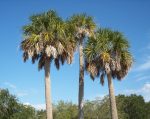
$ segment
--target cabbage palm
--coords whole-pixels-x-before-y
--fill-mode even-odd
[[[23,57],[24,61],[28,60],[30,58],[32,59],[32,63],[35,63],[35,61],[38,61],[38,69],[40,70],[44,68],[45,72],[45,95],[46,103],[47,119],[53,119],[52,110],[51,90],[50,73],[50,65],[53,59],[55,64],[55,65],[58,70],[61,62],[63,65],[66,60],[69,64],[72,62],[74,49],[74,42],[69,38],[69,34],[66,33],[67,27],[65,26],[67,26],[62,19],[58,16],[56,12],[52,10],[49,11],[44,13],[34,15],[30,17],[30,22],[32,22],[28,24],[23,27],[24,35],[24,39],[21,43],[21,48],[23,51]]]
[[[112,31],[109,29],[99,29],[96,34],[96,37],[88,40],[87,45],[85,49],[86,63],[86,69],[90,74],[91,77],[94,81],[95,77],[100,77],[100,81],[103,86],[104,82],[104,78],[106,75],[108,80],[109,94],[110,99],[111,115],[112,119],[118,119],[115,96],[114,91],[113,83],[112,78],[116,78],[116,79],[120,80],[126,76],[132,64],[133,60],[131,53],[129,51],[129,44],[127,40],[123,35],[122,33],[116,31]]]
[[[84,40],[89,37],[93,35],[94,34],[94,30],[96,26],[94,22],[92,17],[88,16],[85,14],[75,14],[77,15],[73,15],[67,22],[70,26],[70,27],[72,30],[72,34],[74,35],[74,39],[77,43],[79,46],[79,61],[80,65],[79,74],[79,86],[78,103],[78,107],[79,111],[78,116],[79,119],[83,119],[84,117],[83,111],[84,95],[84,57],[83,50]]]

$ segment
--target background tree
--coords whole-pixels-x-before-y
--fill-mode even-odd
[[[59,69],[60,65],[60,61],[63,65],[66,59],[69,64],[73,61],[72,60],[74,50],[72,41],[68,38],[67,39],[68,34],[65,34],[66,26],[67,26],[63,20],[59,17],[55,11],[51,10],[50,11],[43,13],[31,16],[30,19],[30,23],[27,25],[23,27],[24,34],[25,38],[24,39],[21,43],[21,48],[23,52],[23,58],[25,62],[28,58],[32,58],[32,63],[35,63],[35,61],[38,61],[38,67],[40,71],[43,67],[45,71],[45,95],[46,103],[47,119],[51,119],[53,118],[52,113],[52,106],[51,93],[51,89],[50,84],[51,86],[50,77],[50,65],[52,61],[53,60],[54,60],[56,68]]]
[[[56,114],[55,119],[77,119],[77,114],[78,110],[77,112],[77,106],[74,104],[73,104],[70,102],[59,101],[56,107],[55,108],[56,113],[55,111]]]
[[[84,101],[84,56],[83,52],[84,40],[90,36],[92,36],[94,34],[94,30],[96,26],[94,22],[92,17],[85,14],[77,14],[70,17],[70,18],[67,22],[72,30],[74,32],[72,32],[74,36],[75,41],[78,43],[79,47],[79,66],[80,64],[79,73],[79,85],[78,102],[79,116],[78,114],[79,119],[83,119],[84,117],[83,109]]]
[[[145,109],[147,114],[147,118],[149,119],[150,117],[150,101],[148,102],[146,102],[146,106]]]
[[[37,119],[46,119],[46,111],[44,110],[38,110],[37,113]],[[53,118],[55,119],[55,113],[54,113],[53,114]],[[53,107],[53,113],[54,111],[54,109]]]
[[[10,94],[8,90],[2,89],[4,90],[0,90],[0,119],[37,119],[35,118],[36,116],[35,110],[34,108],[30,106],[24,105],[18,102],[18,98],[17,100],[16,96]]]
[[[104,82],[104,76],[106,75],[108,80],[109,94],[111,111],[111,115],[112,119],[118,119],[115,96],[114,91],[113,83],[112,78],[120,80],[127,74],[132,64],[133,60],[130,52],[129,51],[129,44],[127,40],[123,35],[122,33],[116,31],[112,31],[108,29],[99,29],[96,34],[96,37],[94,38],[89,39],[89,40],[85,49],[86,61],[86,69],[90,74],[91,78],[94,80],[95,76],[100,77],[100,81],[103,86]]]
[[[13,114],[14,115],[10,118],[13,119],[37,119],[36,110],[32,107],[29,105],[25,105],[18,103],[18,105],[17,112]]]
[[[127,118],[130,119],[134,119],[136,116],[136,119],[148,119],[148,116],[146,110],[147,112],[146,107],[144,100],[142,96],[132,95],[131,96],[127,96],[124,101],[124,104],[123,109],[126,114],[127,114]]]
[[[4,90],[3,88],[0,93],[0,119],[46,119],[46,111],[44,110],[37,110],[31,106],[29,105],[24,105],[19,102],[15,96],[10,94],[8,90]],[[150,106],[150,102],[145,102],[142,96],[133,94],[128,96],[122,95],[120,95],[116,96],[116,99],[118,111],[118,118],[121,119],[149,119],[150,114],[149,111]],[[111,119],[110,105],[109,96],[105,96],[104,98],[96,98],[93,100],[87,100],[85,101],[84,112],[85,116],[83,117],[86,119]],[[53,106],[53,115],[54,119],[77,119],[78,117],[78,108],[77,104],[72,104],[74,103],[70,102],[59,101],[58,103]]]
[[[12,117],[15,112],[16,114],[18,106],[17,102],[17,98],[15,96],[11,95],[10,95],[8,90],[0,90],[0,119],[7,119]]]

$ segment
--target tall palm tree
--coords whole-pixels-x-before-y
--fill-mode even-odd
[[[50,11],[43,13],[34,15],[29,18],[31,22],[27,25],[23,27],[24,35],[24,39],[21,43],[21,48],[23,51],[23,57],[24,61],[25,61],[30,58],[32,59],[32,63],[35,63],[35,61],[38,61],[38,68],[40,71],[43,67],[45,71],[45,95],[46,103],[47,119],[53,119],[52,110],[51,90],[50,73],[50,65],[53,59],[57,69],[59,69],[60,65],[61,62],[63,65],[66,60],[69,64],[72,62],[73,58],[74,46],[75,46],[73,42],[68,36],[70,35],[66,33],[67,28],[65,22],[59,17],[55,11],[51,10]]]
[[[122,33],[116,31],[112,31],[109,29],[99,29],[96,34],[95,38],[92,38],[88,40],[85,50],[86,61],[86,65],[85,67],[86,69],[90,74],[91,77],[94,81],[95,77],[100,77],[100,81],[103,86],[104,82],[104,78],[106,75],[108,80],[109,94],[110,99],[111,115],[112,119],[118,119],[115,96],[114,91],[113,83],[112,78],[116,78],[119,80],[120,80],[126,76],[132,64],[133,60],[131,53],[129,51],[129,44],[127,40],[123,35]]]
[[[84,117],[83,109],[84,101],[84,57],[83,50],[84,40],[89,37],[93,35],[94,34],[94,30],[96,26],[94,22],[92,17],[85,14],[75,14],[77,15],[73,15],[67,22],[73,30],[73,34],[76,42],[78,43],[79,47],[79,63],[80,67],[79,72],[79,85],[78,102],[78,107],[79,111],[78,116],[79,119],[83,119]]]

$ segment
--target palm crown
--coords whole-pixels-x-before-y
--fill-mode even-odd
[[[94,35],[94,32],[96,25],[94,22],[92,17],[85,14],[76,14],[72,16],[72,18],[71,16],[69,20],[67,20],[67,22],[70,26],[71,30],[72,28],[72,33],[75,35],[77,40],[82,40],[86,37],[84,36],[89,36],[87,37]]]
[[[130,52],[129,51],[129,46],[128,42],[124,36],[123,37],[122,33],[116,31],[112,31],[109,29],[98,29],[97,33],[96,34],[96,38],[90,38],[84,51],[85,52],[86,60],[86,69],[90,74],[91,78],[94,79],[97,75],[97,77],[100,76],[100,80],[103,85],[104,81],[104,77],[108,69],[109,70],[110,70],[113,78],[118,78],[116,79],[120,80],[126,75],[132,64],[133,60],[133,59]]]
[[[38,66],[39,70],[43,68],[44,64],[46,59],[49,59],[51,62],[53,58],[54,59],[57,70],[59,67],[60,61],[63,65],[66,59],[70,65],[73,59],[74,45],[75,47],[73,40],[69,38],[69,34],[66,33],[67,27],[66,23],[59,17],[55,11],[51,10],[49,11],[44,13],[31,16],[30,19],[31,23],[23,27],[24,34],[25,38],[21,43],[21,48],[23,51],[23,58],[25,62],[28,58],[31,58],[33,63],[37,60],[39,60]]]

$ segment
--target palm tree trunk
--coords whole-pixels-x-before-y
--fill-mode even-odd
[[[83,42],[80,42],[79,47],[79,61],[80,65],[79,76],[79,91],[78,95],[79,93],[78,98],[79,103],[78,101],[79,104],[78,105],[78,112],[79,110],[78,115],[78,119],[84,119],[83,104],[84,106],[84,61],[83,46]]]
[[[107,73],[108,82],[109,92],[110,103],[111,113],[111,118],[114,119],[118,119],[117,109],[116,104],[115,96],[114,91],[113,83],[110,71],[109,73]]]
[[[50,61],[47,59],[45,62],[44,68],[45,70],[45,95],[46,105],[46,109],[47,119],[53,119],[52,111],[52,107],[51,94],[51,89],[50,74]]]

